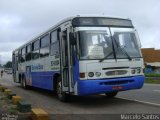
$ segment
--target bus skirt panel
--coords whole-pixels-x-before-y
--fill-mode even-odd
[[[108,93],[112,92],[123,91],[135,89],[139,89],[143,87],[145,77],[143,76],[135,76],[133,77],[118,78],[106,79],[101,79],[97,80],[99,79],[93,80],[79,80],[78,83],[78,94],[79,96],[86,95],[97,94]]]

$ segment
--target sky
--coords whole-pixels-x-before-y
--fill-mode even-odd
[[[124,18],[129,18],[132,20],[133,24],[138,31],[142,46],[142,48],[148,48],[152,47],[156,49],[160,49],[160,12],[159,14],[160,8],[160,0],[0,0],[0,64],[4,64],[8,61],[12,61],[12,51],[20,46],[38,35],[54,25],[63,19],[70,16],[81,15],[99,15],[112,16],[116,16]]]

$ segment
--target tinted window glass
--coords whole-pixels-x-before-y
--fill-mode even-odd
[[[57,31],[55,31],[51,33],[51,43],[53,43],[57,41],[58,39],[57,35]]]
[[[35,50],[39,49],[39,40],[38,40],[34,42],[33,45],[33,50]]]
[[[25,48],[23,48],[22,51],[22,55],[26,54],[25,53]]]
[[[23,62],[25,61],[25,48],[22,48],[21,51],[20,57],[20,61]]]
[[[51,55],[55,55],[59,54],[59,42],[55,42],[57,43],[51,44],[51,49],[50,53]]]
[[[133,27],[131,20],[126,19],[112,18],[105,18],[101,17],[103,18],[96,17],[92,18],[94,17],[87,17],[89,18],[85,17],[84,18],[82,17],[80,18],[74,18],[72,21],[73,26],[118,26],[129,27]]]
[[[21,50],[19,50],[18,53],[18,61],[20,64],[21,60]]]
[[[36,59],[39,58],[39,50],[35,50],[37,51],[33,51],[32,54],[32,59]]]
[[[31,60],[31,45],[28,45],[26,48],[26,61]]]
[[[26,48],[26,53],[32,52],[31,51],[31,45],[28,45]]]
[[[49,45],[50,41],[50,39],[49,34],[47,35],[42,38],[41,39],[41,48]]]
[[[27,53],[26,56],[26,61],[31,60],[31,53]]]
[[[40,57],[44,57],[49,55],[49,46],[47,47],[41,48],[40,51]]]
[[[25,60],[25,55],[22,55],[21,58],[21,62],[24,62]]]

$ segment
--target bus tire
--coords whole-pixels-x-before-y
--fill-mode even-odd
[[[63,102],[68,102],[69,100],[69,95],[62,91],[62,83],[60,77],[58,77],[56,83],[56,94],[59,100]]]
[[[27,89],[28,89],[28,86],[26,84],[26,80],[24,76],[21,81],[22,88]]]
[[[105,93],[108,98],[112,98],[116,96],[118,93],[119,92],[112,92],[110,93]]]

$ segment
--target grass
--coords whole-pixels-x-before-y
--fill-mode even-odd
[[[18,111],[15,105],[14,106],[9,98],[8,100],[8,98],[5,94],[4,96],[4,92],[0,92],[0,112],[12,114],[17,114],[18,112]]]
[[[148,73],[150,74],[145,74],[146,77],[160,77],[160,74],[156,74]]]
[[[150,78],[146,78],[145,81],[145,83],[158,84],[160,84],[160,80],[155,80]]]
[[[12,106],[8,108],[8,112],[11,114],[17,114],[18,112],[17,108]]]

